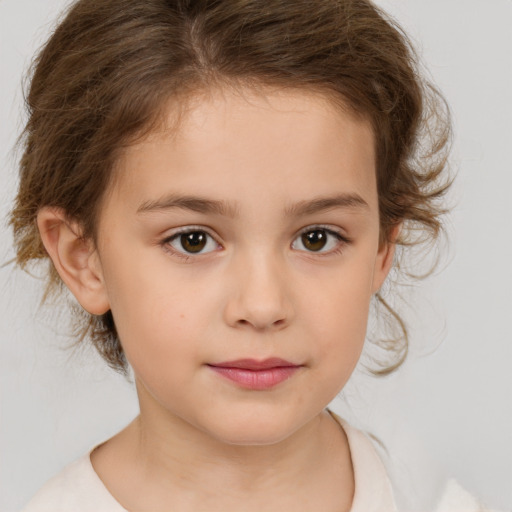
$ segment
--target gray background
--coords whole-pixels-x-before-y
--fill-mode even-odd
[[[427,280],[407,298],[412,332],[411,358],[399,372],[385,379],[371,378],[360,369],[332,408],[380,437],[391,454],[384,456],[402,490],[397,497],[406,510],[424,510],[431,506],[445,479],[452,476],[493,507],[512,511],[512,335],[509,328],[512,311],[512,208],[510,198],[512,186],[512,103],[509,98],[512,90],[512,0],[381,0],[377,2],[397,17],[413,37],[435,81],[444,92],[453,110],[456,134],[453,161],[459,175],[449,200],[455,205],[448,227],[450,243],[444,247],[443,271]],[[76,355],[62,349],[67,342],[65,321],[58,306],[39,307],[41,282],[8,266],[0,269],[0,421],[0,511],[17,511],[41,485],[65,465],[119,430],[138,413],[134,387],[107,368],[91,350]],[[20,81],[32,54],[43,43],[65,0],[0,0],[0,217],[0,263],[12,258],[11,236],[4,220],[14,197],[16,156],[11,150],[22,123]]]

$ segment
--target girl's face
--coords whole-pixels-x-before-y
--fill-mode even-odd
[[[126,150],[117,165],[118,180],[105,201],[100,220],[97,252],[102,280],[125,353],[136,376],[142,415],[177,421],[225,443],[262,445],[280,442],[315,418],[344,386],[362,351],[371,296],[381,285],[391,264],[392,248],[379,246],[379,224],[373,136],[369,124],[333,107],[324,97],[303,92],[273,91],[264,96],[246,91],[242,94],[226,91],[195,99],[177,129],[157,132]]]

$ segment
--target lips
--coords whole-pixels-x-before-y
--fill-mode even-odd
[[[265,360],[247,359],[243,359],[212,364],[207,365],[217,374],[233,382],[239,386],[247,389],[258,390],[263,390],[270,389],[287,380],[295,374],[302,366],[290,362],[279,358],[270,358]]]

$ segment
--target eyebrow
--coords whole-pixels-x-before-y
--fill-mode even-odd
[[[237,204],[221,200],[215,200],[194,196],[172,194],[154,201],[146,201],[141,204],[137,210],[137,213],[145,213],[157,211],[164,211],[176,208],[188,210],[204,214],[213,214],[235,218],[238,214],[238,209]],[[285,208],[283,213],[287,216],[304,216],[338,208],[359,210],[357,209],[370,209],[368,204],[359,194],[348,194],[344,193],[329,197],[321,197],[310,200],[300,201]]]
[[[338,208],[349,209],[370,209],[368,204],[359,194],[340,194],[330,197],[322,197],[311,200],[301,201],[284,209],[287,216],[303,216]]]

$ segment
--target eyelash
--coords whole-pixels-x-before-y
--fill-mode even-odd
[[[350,244],[351,240],[347,237],[323,225],[313,225],[307,227],[300,231],[294,239],[294,241],[306,233],[317,231],[323,231],[337,239],[338,242],[337,247],[327,252],[320,252],[303,250],[300,252],[304,252],[316,255],[321,257],[341,254],[346,245]],[[165,250],[186,261],[194,259],[193,255],[176,250],[169,244],[182,235],[197,232],[204,233],[218,244],[214,237],[203,227],[199,226],[189,226],[160,241]],[[200,256],[201,252],[196,255]]]

